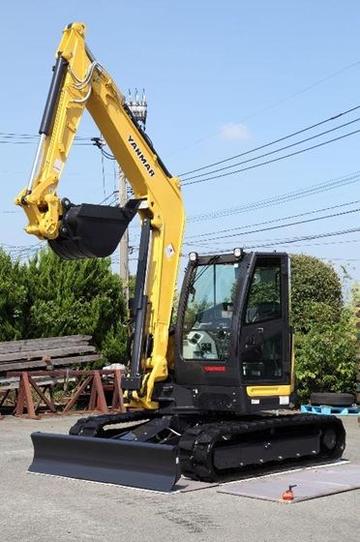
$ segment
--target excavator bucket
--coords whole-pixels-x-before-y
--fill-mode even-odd
[[[34,456],[33,461],[29,468],[30,472],[40,473],[121,485],[166,492],[170,492],[180,476],[180,470],[177,458],[177,451],[176,446],[102,438],[36,432],[31,435],[34,448]]]
[[[85,204],[75,205],[65,198],[62,202],[64,212],[61,223],[60,234],[56,239],[49,240],[49,244],[53,251],[59,256],[64,259],[73,259],[106,257],[112,254],[115,250],[130,222],[135,215],[139,204],[139,200],[129,200],[124,208],[105,205]]]

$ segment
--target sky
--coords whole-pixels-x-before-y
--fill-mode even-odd
[[[2,30],[0,37],[2,80],[0,87],[0,133],[5,134],[37,134],[48,89],[55,52],[63,29],[69,22],[80,21],[87,25],[87,42],[98,60],[106,67],[122,90],[145,87],[148,104],[147,132],[168,169],[175,175],[245,152],[347,110],[360,104],[360,51],[358,45],[360,5],[356,0],[304,0],[300,2],[255,0],[251,2],[227,0],[168,1],[158,0],[52,1],[15,0],[2,3]],[[351,280],[360,280],[360,231],[288,244],[280,244],[287,239],[360,228],[358,212],[267,231],[242,234],[235,230],[227,237],[219,230],[243,227],[244,232],[265,228],[256,224],[360,200],[360,183],[357,179],[345,186],[277,204],[254,208],[254,203],[349,175],[360,170],[358,161],[360,133],[294,156],[252,169],[201,183],[184,186],[183,191],[188,219],[183,252],[210,253],[239,246],[252,247],[267,245],[266,249],[310,254],[331,261],[341,273],[344,265]],[[24,233],[25,215],[13,205],[14,197],[27,183],[36,147],[36,143],[19,144],[15,138],[6,144],[0,134],[0,246],[34,246],[38,240]],[[113,162],[105,160],[105,182],[99,152],[91,145],[74,145],[59,187],[59,193],[75,202],[99,202],[112,192],[117,182]],[[360,109],[325,125],[235,161],[247,159],[360,117]],[[360,123],[355,123],[286,151],[290,152],[360,129]],[[285,221],[292,222],[360,208],[360,204],[353,204]],[[84,117],[78,133],[80,137],[93,137],[99,134],[89,115]],[[138,237],[136,225],[131,227],[130,242],[135,247]],[[223,215],[214,219],[212,213]]]

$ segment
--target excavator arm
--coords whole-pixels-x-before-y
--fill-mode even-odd
[[[168,333],[179,262],[185,218],[179,179],[172,177],[157,155],[150,141],[137,124],[112,78],[92,55],[85,42],[85,24],[73,23],[66,28],[57,51],[53,76],[39,132],[40,139],[28,185],[16,198],[16,204],[23,208],[28,218],[27,232],[47,241],[58,254],[68,258],[89,256],[105,256],[114,251],[128,222],[136,212],[140,215],[142,230],[134,306],[135,333],[130,370],[123,383],[131,406],[154,409],[158,406],[152,399],[155,382],[167,379],[168,363],[166,356],[168,345]],[[56,192],[61,175],[85,109],[90,113],[132,187],[135,200],[123,209],[89,204],[74,205],[65,199],[61,200]],[[95,242],[96,246],[88,246]]]

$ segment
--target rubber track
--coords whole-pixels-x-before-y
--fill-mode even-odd
[[[334,460],[342,455],[345,445],[345,432],[341,421],[336,416],[296,414],[278,417],[267,417],[253,421],[230,421],[201,424],[191,427],[184,432],[179,443],[180,464],[182,473],[189,478],[209,482],[220,481],[230,475],[238,478],[246,471],[246,467],[223,472],[217,472],[212,463],[214,449],[217,443],[221,442],[223,447],[225,441],[231,443],[239,437],[256,433],[263,434],[269,429],[274,430],[276,435],[276,429],[306,426],[311,426],[324,429],[332,425],[336,431],[337,437],[337,443],[332,451],[321,452],[318,456],[312,457],[312,461]],[[263,470],[266,466],[266,462],[259,467]],[[293,459],[299,461],[305,458]]]
[[[106,433],[104,429],[105,426],[124,423],[148,420],[162,415],[157,411],[143,411],[133,411],[117,414],[107,414],[96,416],[92,416],[85,418],[81,418],[69,429],[69,435],[100,437],[104,437]]]

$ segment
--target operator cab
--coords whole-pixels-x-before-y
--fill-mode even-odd
[[[236,248],[232,254],[209,256],[199,256],[195,253],[191,254],[186,272],[179,304],[176,338],[175,382],[184,386],[196,387],[198,396],[203,391],[207,393],[215,387],[225,387],[225,395],[233,387],[236,391],[230,392],[237,396],[240,389],[244,397],[244,387],[251,385],[291,384],[291,336],[288,317],[289,289],[289,260],[287,255],[282,253],[246,253]]]

